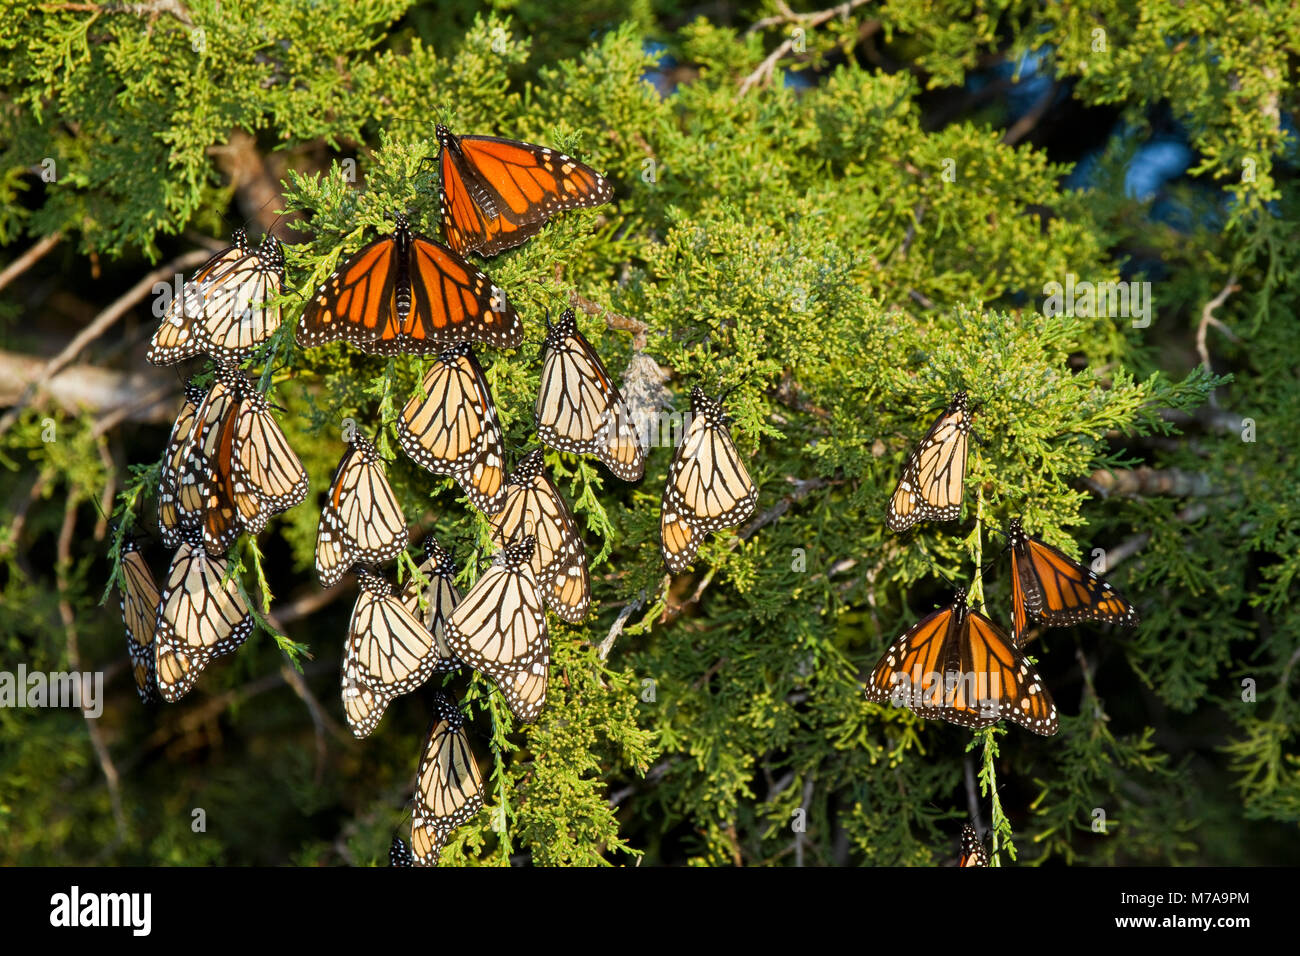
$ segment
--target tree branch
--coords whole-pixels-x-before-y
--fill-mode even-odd
[[[21,274],[37,262],[62,240],[63,233],[58,231],[37,241],[29,250],[15,260],[0,273],[0,290],[2,290]]]

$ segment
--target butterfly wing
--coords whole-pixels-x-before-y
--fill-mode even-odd
[[[455,136],[439,125],[442,219],[449,244],[460,254],[475,250],[486,257],[517,245],[534,235],[548,218],[561,210],[600,205],[612,199],[612,186],[589,166],[546,147],[489,136]]]
[[[159,690],[165,701],[174,702],[189,692],[201,671],[214,659],[234,652],[251,633],[253,620],[234,580],[223,581],[227,571],[226,560],[209,556],[201,546],[201,539],[191,531],[177,551],[162,590],[156,617],[155,669]]]
[[[975,829],[969,824],[963,825],[961,842],[962,846],[959,867],[987,867],[989,863],[989,854],[979,839]]]
[[[396,238],[392,235],[379,238],[364,246],[323,282],[304,311],[297,332],[297,343],[304,348],[312,348],[343,338],[365,350],[378,341],[395,338],[398,332],[395,313],[394,291],[398,269],[398,252]]]
[[[549,668],[549,641],[542,595],[529,564],[534,541],[526,538],[498,555],[497,561],[476,582],[452,614],[447,626],[447,643],[456,656],[494,681],[516,717],[524,721],[534,720],[544,705]]]
[[[920,444],[909,457],[887,508],[887,525],[893,532],[901,532],[922,521],[949,521],[959,517],[961,507],[971,419],[966,392],[958,391],[948,407],[933,424]]]
[[[160,594],[151,572],[141,553],[131,541],[125,541],[121,553],[121,564],[124,583],[121,587],[121,611],[127,638],[128,652],[135,684],[142,702],[147,703],[158,699],[154,662],[155,650],[153,646]]]
[[[579,331],[573,310],[565,310],[557,324],[549,330],[545,344],[546,352],[535,409],[538,437],[544,443],[561,451],[597,456],[615,476],[625,481],[637,481],[644,475],[644,452],[629,409],[595,351]]]
[[[402,604],[383,579],[362,570],[357,573],[362,589],[354,608],[349,628],[349,641],[356,649],[355,653],[360,680],[389,699],[415,690],[427,681],[437,660],[433,645],[433,636]]]
[[[867,685],[866,696],[868,700],[879,703],[890,702],[898,706],[906,706],[922,716],[955,719],[944,714],[943,685],[945,675],[954,669],[957,662],[953,607],[947,607],[927,615],[887,648],[873,670]],[[996,715],[979,723],[969,723],[963,714],[962,719],[953,721],[969,726],[986,726],[996,721]]]
[[[355,564],[381,565],[393,559],[407,546],[407,526],[405,517],[387,480],[382,459],[371,441],[359,435],[354,437],[336,472],[321,513],[315,556],[317,575],[323,587],[332,587]]]
[[[170,434],[164,455],[161,471],[158,504],[158,520],[161,540],[165,547],[173,549],[179,546],[181,539],[181,521],[177,506],[177,496],[179,492],[179,474],[184,462],[184,454],[196,420],[198,410],[204,403],[207,392],[187,382],[185,397]]]
[[[1015,647],[1010,638],[990,620],[977,612],[969,611],[963,620],[961,649],[963,678],[950,693],[948,703],[954,713],[996,713],[999,718],[1011,720],[1039,735],[1052,736],[1059,730],[1058,714],[1049,692],[1035,669]]]
[[[522,323],[503,291],[484,274],[448,248],[416,234],[411,243],[412,312],[402,330],[400,350],[414,354],[437,352],[456,342],[479,342],[495,348],[517,348],[523,341]]]
[[[440,828],[431,820],[425,818],[418,809],[413,814],[410,850],[415,866],[437,866],[440,854],[446,839],[446,831]]]
[[[591,595],[585,548],[569,508],[546,474],[542,451],[537,449],[522,460],[508,482],[504,508],[491,519],[493,541],[502,548],[518,536],[529,535],[535,538],[536,546],[530,563],[548,606],[567,623],[578,623],[584,618],[590,605]]]
[[[400,446],[417,464],[433,473],[453,477],[474,506],[486,514],[494,514],[501,508],[505,492],[502,437],[493,400],[481,368],[469,344],[460,344],[443,351],[424,376],[421,393],[409,399],[398,418],[397,433]]]
[[[425,543],[426,559],[417,569],[429,583],[424,590],[418,577],[411,576],[402,592],[401,601],[410,613],[424,624],[433,636],[437,662],[434,666],[434,673],[459,669],[460,663],[446,643],[446,625],[454,608],[460,603],[461,595],[455,583],[456,567],[449,553],[430,536]],[[425,604],[421,608],[421,598]]]
[[[232,266],[253,255],[248,244],[245,232],[241,229],[235,232],[231,245],[212,256],[198,269],[190,281],[183,284],[180,295],[172,298],[161,322],[152,339],[146,357],[151,364],[162,366],[173,365],[203,353],[206,343],[202,327],[206,312],[205,305],[208,292],[216,279]]]
[[[273,417],[265,397],[253,389],[247,394],[240,408],[234,434],[232,464],[236,490],[253,494],[264,502],[272,513],[279,513],[294,507],[305,500],[309,486],[307,473]]]
[[[1020,614],[1032,613],[1051,626],[1066,626],[1088,619],[1129,627],[1136,627],[1140,621],[1137,610],[1107,582],[1057,549],[1018,530],[1018,521],[1013,521],[1009,537],[1012,543],[1013,567],[1013,587],[1018,584],[1021,594],[1013,596]],[[1017,637],[1022,639],[1023,632],[1017,630]]]
[[[692,420],[675,453],[661,503],[661,542],[667,568],[674,574],[684,570],[694,558],[704,535],[742,523],[752,515],[757,499],[757,490],[742,462],[729,432],[720,404],[706,397],[698,387],[692,390]]]
[[[418,772],[415,800],[416,812],[425,820],[447,832],[469,819],[483,806],[483,784],[464,726],[465,716],[445,693],[434,694],[434,716]]]
[[[273,301],[280,295],[284,274],[283,250],[278,240],[268,235],[255,253],[250,252],[224,268],[204,285],[204,319],[200,326],[203,350],[219,360],[232,361],[245,356],[274,333],[281,324],[281,307]]]
[[[390,846],[389,865],[395,867],[409,867],[414,865],[413,855],[409,844],[395,835]]]

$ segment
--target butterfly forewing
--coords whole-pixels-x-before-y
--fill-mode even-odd
[[[181,538],[181,518],[178,510],[179,476],[183,464],[187,443],[192,433],[198,411],[204,402],[206,391],[189,382],[185,388],[185,397],[169,437],[161,469],[158,504],[158,517],[161,540],[164,546],[173,549],[179,545]]]
[[[417,464],[433,473],[453,477],[474,506],[486,514],[494,514],[501,508],[505,492],[503,441],[494,403],[481,367],[469,345],[458,345],[444,351],[425,374],[420,391],[409,400],[398,418],[397,433],[400,446]]]
[[[253,494],[267,505],[270,511],[277,514],[294,507],[305,500],[309,486],[308,475],[272,415],[269,404],[263,395],[254,390],[246,393],[240,408],[233,437],[232,472],[237,492]]]
[[[158,699],[155,671],[155,651],[154,644],[160,593],[143,555],[131,540],[123,541],[121,553],[121,568],[124,582],[121,586],[121,607],[133,677],[141,700],[146,703]]]
[[[534,541],[528,537],[498,553],[493,564],[475,583],[452,614],[447,627],[447,643],[455,655],[493,680],[501,690],[514,716],[525,721],[534,720],[543,708],[549,669],[549,641],[542,595],[530,565]]]
[[[188,282],[183,283],[180,294],[173,296],[161,322],[152,339],[146,357],[151,364],[163,366],[172,365],[203,353],[206,344],[202,324],[206,316],[205,302],[206,290],[211,288],[214,278],[221,275],[226,269],[250,255],[251,251],[244,230],[240,229],[235,231],[231,245],[223,249],[207,260]]]
[[[440,159],[441,182],[440,189],[441,211],[445,232],[451,247],[462,254],[475,250],[486,257],[519,244],[535,234],[546,220],[561,210],[601,205],[613,198],[610,184],[590,167],[550,148],[489,136],[456,136],[440,124],[436,130],[442,149]]]
[[[989,855],[973,827],[969,824],[963,824],[961,843],[961,855],[959,861],[959,867],[987,867],[989,863]]]
[[[545,358],[535,410],[539,440],[551,447],[571,453],[597,456],[613,474],[625,481],[638,481],[644,473],[644,452],[629,409],[594,350],[579,331],[573,310],[565,310],[557,324],[549,329],[545,343]]]
[[[705,535],[746,521],[753,513],[757,499],[757,490],[742,462],[726,425],[726,419],[720,403],[709,398],[697,387],[692,390],[692,415],[690,424],[676,450],[661,503],[661,542],[666,565],[674,573],[684,570],[694,558]]]
[[[317,575],[323,587],[331,587],[356,564],[379,566],[393,559],[407,546],[407,525],[404,515],[388,482],[382,459],[374,445],[367,439],[357,434],[340,462],[321,512],[315,556]]]
[[[966,392],[958,391],[947,408],[931,427],[920,444],[907,459],[900,479],[887,508],[887,525],[892,531],[901,532],[922,521],[947,521],[956,519],[960,516],[971,419]]]
[[[155,669],[159,690],[164,699],[173,702],[188,693],[201,671],[214,659],[234,652],[251,633],[253,620],[234,579],[226,580],[227,566],[225,559],[210,557],[201,545],[201,537],[189,531],[174,557],[161,593],[156,620]]]

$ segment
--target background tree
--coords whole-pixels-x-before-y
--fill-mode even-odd
[[[547,453],[592,554],[594,614],[581,628],[554,624],[551,698],[537,725],[516,726],[481,679],[468,687],[474,739],[490,788],[488,807],[453,835],[444,863],[930,864],[954,859],[959,820],[976,813],[1019,862],[1264,863],[1296,859],[1300,790],[1295,743],[1300,513],[1295,489],[1297,202],[1294,80],[1300,21],[1288,5],[857,1],[819,12],[772,4],[577,3],[558,23],[550,4],[365,2],[8,4],[0,24],[0,330],[0,503],[0,638],[5,668],[104,670],[109,697],[98,721],[67,711],[0,708],[0,859],[13,863],[381,863],[411,787],[428,713],[418,693],[398,700],[374,737],[357,743],[340,726],[338,663],[354,584],[321,592],[311,572],[318,502],[341,452],[345,418],[392,448],[390,423],[419,378],[419,359],[373,359],[341,345],[304,353],[287,328],[261,351],[285,430],[312,477],[313,496],[233,555],[265,626],[181,704],[145,710],[134,697],[110,582],[121,532],[151,523],[158,465],[183,378],[145,365],[155,282],[188,273],[243,220],[287,240],[287,313],[395,209],[437,235],[434,121],[561,147],[606,172],[617,186],[613,205],[560,217],[531,242],[485,264],[525,319],[526,346],[491,356],[489,374],[512,455],[528,450],[544,314],[574,305],[585,333],[642,408],[683,410],[691,384],[730,389],[734,434],[761,489],[755,519],[706,543],[692,573],[666,579],[657,548],[658,501],[672,447],[651,448],[644,482],[627,487],[588,460]],[[1144,618],[1134,633],[1088,627],[1048,632],[1030,648],[1064,715],[1053,739],[1001,727],[975,733],[863,701],[862,681],[887,643],[951,592],[940,575],[971,582],[995,619],[1008,619],[1007,571],[996,530],[1017,513],[1047,540],[1091,562],[1095,550]],[[893,536],[882,512],[906,452],[957,386],[980,401],[963,522]],[[398,456],[389,472],[411,522],[454,546],[472,581],[489,536],[454,488]],[[1044,313],[1044,286],[1070,277],[1151,282],[1152,320]]]

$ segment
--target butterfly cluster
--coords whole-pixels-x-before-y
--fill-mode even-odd
[[[440,214],[446,245],[416,231],[407,215],[395,214],[393,230],[353,252],[309,299],[293,334],[304,349],[341,340],[369,355],[427,355],[431,362],[395,421],[396,443],[419,468],[451,479],[490,528],[493,562],[462,596],[452,555],[431,536],[424,542],[424,560],[399,588],[381,570],[407,550],[410,530],[375,440],[353,433],[325,493],[318,526],[314,568],[321,587],[336,587],[351,573],[359,586],[342,653],[341,696],[346,721],[358,739],[371,735],[394,699],[423,687],[433,675],[472,667],[491,682],[517,720],[534,721],[545,707],[551,656],[547,611],[574,625],[590,613],[591,590],[586,549],[570,508],[550,476],[541,446],[509,464],[496,404],[476,350],[519,348],[524,327],[507,294],[465,256],[491,256],[535,236],[549,218],[563,210],[601,205],[612,197],[611,185],[591,167],[549,148],[488,136],[457,136],[439,125]],[[236,649],[250,634],[253,616],[225,557],[241,533],[258,534],[271,517],[305,500],[307,475],[272,417],[270,403],[239,366],[280,327],[284,261],[282,245],[270,235],[254,250],[241,229],[229,245],[202,266],[167,309],[147,355],[157,365],[209,356],[211,385],[190,381],[164,456],[159,492],[159,530],[166,545],[179,548],[161,590],[133,539],[122,550],[122,607],[133,669],[143,698],[180,699],[211,661]],[[620,480],[636,482],[645,474],[645,451],[631,411],[570,309],[547,327],[534,414],[538,445],[596,458]],[[670,466],[662,503],[662,551],[669,571],[685,570],[705,535],[747,520],[758,494],[735,448],[721,403],[695,388],[691,396],[691,417]],[[482,806],[481,782],[461,709],[448,691],[433,694],[434,718],[418,772],[410,841],[395,839],[389,860],[396,865],[435,864],[448,833]]]
[[[1029,638],[1027,626],[1031,614],[1048,626],[1063,626],[1087,619],[1135,627],[1138,612],[1106,582],[1055,548],[1025,533],[1019,517],[1011,520],[1006,536],[1012,560],[1013,632],[1010,637],[994,621],[968,606],[966,591],[959,588],[951,604],[923,618],[886,649],[867,682],[867,699],[906,706],[921,716],[941,719],[978,729],[1006,719],[1044,736],[1057,733],[1059,717],[1049,690],[1021,650]],[[920,521],[951,521],[960,517],[972,416],[967,393],[959,390],[907,460],[887,507],[886,520],[889,529],[901,533]]]

